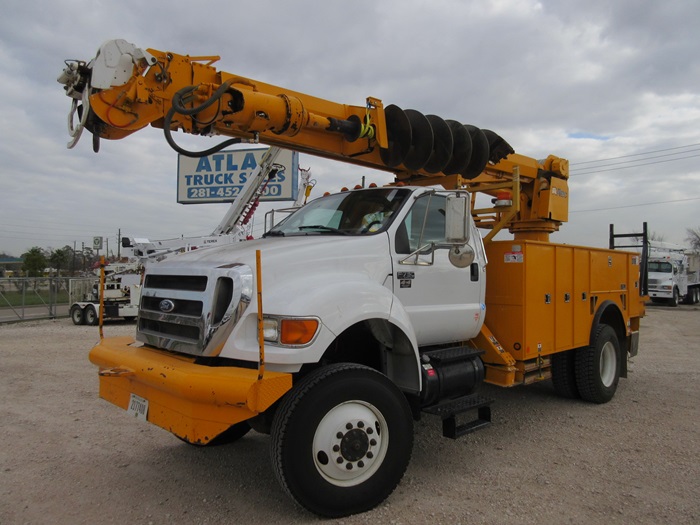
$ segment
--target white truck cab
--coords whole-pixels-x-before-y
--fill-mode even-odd
[[[144,284],[137,339],[151,346],[191,355],[227,359],[258,364],[256,297],[252,294],[256,250],[261,250],[264,286],[265,364],[268,371],[292,373],[348,350],[339,342],[358,337],[374,338],[376,348],[367,350],[367,364],[384,363],[381,368],[402,388],[418,394],[421,390],[419,347],[466,341],[478,334],[484,319],[485,271],[485,251],[469,214],[467,194],[423,188],[388,187],[350,191],[317,198],[270,230],[263,239],[183,254],[148,268]],[[463,209],[454,211],[454,202]]]
[[[688,259],[684,253],[676,251],[664,251],[652,250],[649,260],[648,274],[649,296],[653,302],[666,302],[672,306],[677,306],[688,294]]]

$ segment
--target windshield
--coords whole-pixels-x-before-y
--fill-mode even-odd
[[[672,265],[668,262],[650,261],[648,270],[651,272],[672,273]]]
[[[275,236],[322,234],[347,235],[361,235],[375,233],[387,227],[395,214],[410,194],[410,190],[394,188],[380,188],[382,189],[360,190],[324,196],[311,202],[271,229],[266,235]]]

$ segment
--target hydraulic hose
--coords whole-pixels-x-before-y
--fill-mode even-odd
[[[220,100],[223,95],[229,88],[231,82],[224,82],[212,95],[212,96],[200,105],[192,108],[188,108],[184,105],[190,101],[193,93],[199,86],[188,86],[177,91],[173,97],[171,104],[171,108],[165,116],[163,129],[166,140],[173,150],[185,156],[197,158],[210,155],[216,153],[233,144],[238,144],[243,141],[239,138],[234,138],[226,140],[217,145],[202,151],[194,151],[186,150],[176,143],[172,136],[171,127],[172,120],[175,114],[181,114],[187,116],[192,116],[206,109]]]

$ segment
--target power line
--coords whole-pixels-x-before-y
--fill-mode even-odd
[[[690,152],[700,151],[700,149],[691,149],[686,151],[677,153],[671,153],[660,155],[653,156],[642,159],[628,160],[619,162],[615,162],[593,166],[580,169],[584,171],[590,170],[594,170],[610,166],[615,166],[627,164],[637,162],[645,162],[649,160],[662,158],[669,157],[673,157],[681,154],[692,153]],[[681,158],[671,159],[669,160],[679,160],[683,158],[689,158],[687,157],[679,157]],[[580,170],[576,170],[577,173],[580,173]],[[603,162],[601,161],[592,161],[595,162]]]
[[[637,164],[625,166],[621,166],[613,168],[599,170],[595,168],[590,168],[595,171],[591,171],[583,173],[576,173],[571,175],[574,176],[589,175],[599,173],[634,168],[643,167],[649,165],[664,163],[698,157],[700,157],[700,153],[695,155],[691,155],[684,157],[680,157],[672,159],[660,161],[650,162],[646,162],[641,164]]]
[[[692,144],[670,148],[654,150],[648,152],[642,153],[632,154],[619,156],[589,161],[585,161],[573,163],[570,164],[571,166],[585,164],[600,162],[605,162],[610,160],[614,160],[638,156],[647,155],[680,149],[688,148],[691,147],[700,146],[700,142]]]
[[[659,201],[647,203],[634,204],[621,206],[614,206],[605,208],[601,208],[581,210],[572,210],[568,213],[580,213],[585,212],[604,211],[615,210],[620,209],[638,207],[673,203],[693,201],[700,200],[700,197],[691,197],[693,198],[680,199],[664,201]]]

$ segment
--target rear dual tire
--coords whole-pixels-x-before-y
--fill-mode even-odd
[[[594,336],[590,346],[576,350],[575,370],[576,384],[580,395],[583,400],[600,404],[608,402],[613,398],[619,382],[621,366],[621,355],[619,342],[615,330],[608,325],[599,325]]]
[[[618,339],[615,331],[610,325],[599,325],[589,346],[552,355],[552,380],[556,393],[561,397],[573,399],[581,398],[586,401],[599,404],[608,402],[613,398],[619,382],[622,356]]]
[[[580,396],[576,382],[575,366],[576,356],[576,350],[570,350],[552,355],[552,380],[556,393],[561,397],[571,399],[578,399]]]
[[[85,324],[85,318],[83,309],[79,305],[75,305],[71,307],[70,314],[71,319],[74,325],[81,325]]]
[[[84,321],[86,325],[94,326],[98,324],[98,317],[96,309],[92,305],[88,305],[84,310]]]

